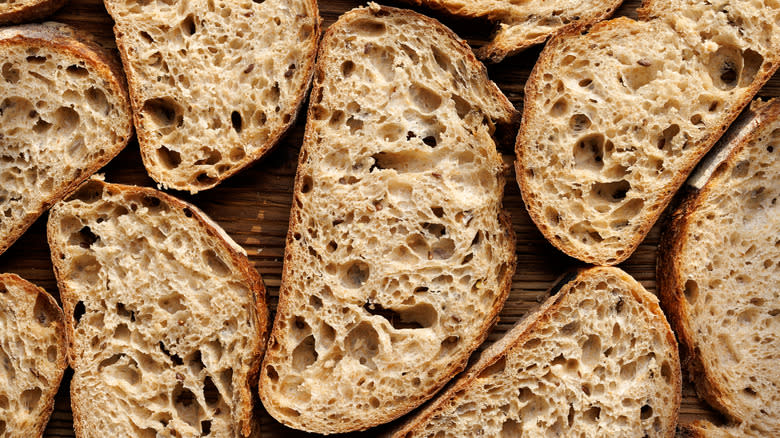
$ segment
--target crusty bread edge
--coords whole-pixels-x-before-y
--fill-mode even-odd
[[[321,32],[322,20],[320,16],[317,0],[305,0],[313,10],[313,27],[310,39],[315,49],[304,59],[304,67],[308,71],[306,80],[297,97],[293,102],[293,110],[289,122],[283,124],[279,130],[270,134],[263,146],[253,153],[249,154],[216,179],[213,183],[197,187],[190,184],[181,185],[166,179],[153,164],[150,154],[156,150],[151,145],[155,144],[145,130],[141,129],[136,130],[141,155],[144,166],[149,176],[164,187],[182,191],[188,191],[193,194],[213,188],[223,181],[259,160],[274,149],[295,123],[305,100],[310,89],[316,64],[316,58]],[[141,122],[140,112],[144,102],[135,92],[136,81],[131,69],[128,51],[118,24],[113,27],[115,39],[129,87],[130,102],[132,107],[132,116],[135,126],[141,127]],[[109,0],[103,0],[106,9],[112,19],[116,20],[115,15]]]
[[[429,394],[423,394],[419,400],[408,400],[384,417],[375,417],[356,428],[335,428],[327,430],[314,429],[310,425],[300,422],[294,422],[277,412],[272,393],[263,390],[267,387],[268,377],[265,371],[265,359],[261,370],[259,386],[259,394],[266,411],[279,422],[294,428],[311,432],[329,434],[363,430],[390,422],[402,416],[434,396],[450,379],[462,371],[467,365],[469,354],[461,358],[454,358],[449,370],[444,373],[436,389]],[[315,105],[309,105],[303,145],[299,154],[298,163],[294,186],[294,195],[286,239],[284,264],[276,314],[270,339],[275,337],[279,319],[290,312],[286,289],[292,272],[287,262],[294,239],[293,234],[297,223],[295,219],[303,186],[303,177],[300,170],[304,168],[308,156],[307,145],[315,143],[312,123]],[[409,10],[371,4],[368,8],[356,8],[343,14],[324,34],[319,47],[317,59],[321,61],[324,52],[328,49],[328,42],[337,28],[347,20],[359,19],[368,14],[380,17],[393,13],[420,19],[429,23],[432,28],[443,32],[464,48],[465,61],[478,66],[487,78],[487,69],[482,63],[478,61],[468,45],[450,29],[434,19]],[[499,280],[499,288],[495,305],[486,318],[483,328],[466,351],[473,352],[487,337],[493,326],[497,323],[500,311],[509,294],[516,265],[516,254],[512,251],[504,277]],[[492,92],[504,105],[509,118],[496,122],[509,126],[517,120],[518,112],[497,86],[488,78],[489,85]],[[326,72],[325,67],[318,61],[311,95],[314,102],[322,92],[321,87]],[[515,247],[516,238],[508,213],[502,209],[499,220],[511,243],[511,248]],[[499,200],[503,197],[503,183]]]
[[[114,193],[122,191],[137,194],[157,197],[175,208],[188,209],[209,237],[227,249],[233,263],[246,278],[247,284],[252,291],[255,304],[255,314],[257,318],[258,334],[252,354],[252,360],[247,374],[246,391],[242,400],[240,422],[242,436],[248,436],[251,431],[253,412],[253,404],[252,389],[257,381],[257,377],[268,334],[268,311],[265,299],[265,288],[261,277],[247,257],[236,248],[237,244],[231,240],[225,239],[226,233],[202,211],[193,205],[160,191],[144,187],[107,183],[93,177],[80,187],[90,184],[99,184],[103,190]],[[73,354],[75,335],[75,325],[73,319],[73,312],[77,301],[75,293],[68,288],[66,280],[63,276],[66,268],[62,261],[62,254],[57,245],[57,240],[53,223],[58,218],[60,203],[52,209],[47,226],[47,238],[51,253],[51,258],[65,313],[65,322],[67,339],[68,361],[75,370],[75,361]],[[80,405],[81,394],[72,389],[71,394],[74,427],[77,436],[86,436],[83,432],[85,423],[88,423],[89,414],[81,412]]]
[[[35,422],[35,428],[32,436],[40,438],[42,437],[54,407],[54,400],[59,388],[64,372],[68,365],[66,357],[66,336],[64,324],[64,316],[60,307],[52,296],[42,288],[22,278],[16,274],[10,273],[0,274],[0,284],[14,284],[29,294],[43,297],[47,302],[51,310],[55,310],[58,316],[58,320],[52,320],[51,323],[55,325],[55,329],[58,339],[57,347],[58,353],[55,365],[59,372],[56,378],[50,382],[51,388],[42,394],[41,398],[45,403],[40,415]]]
[[[674,335],[654,295],[648,292],[631,276],[617,267],[591,267],[570,272],[561,276],[543,296],[550,295],[544,302],[532,309],[498,340],[482,352],[477,361],[472,365],[451,384],[448,389],[430,403],[426,407],[409,418],[395,430],[387,435],[393,438],[408,438],[428,421],[434,415],[471,386],[482,372],[505,356],[509,350],[523,344],[534,332],[537,328],[548,322],[551,312],[557,309],[562,301],[571,291],[575,283],[589,276],[595,277],[607,273],[620,277],[632,286],[629,293],[642,302],[655,318],[665,326],[665,340],[670,347],[677,362],[671,369],[675,383],[674,413],[669,428],[664,434],[667,438],[674,436],[681,400],[682,382]]]
[[[19,24],[19,23],[28,22],[47,17],[61,8],[68,0],[40,0],[31,5],[18,6],[16,8],[0,14],[0,25]]]
[[[129,115],[131,114],[127,89],[119,62],[110,51],[101,47],[86,34],[63,24],[52,22],[48,23],[5,28],[0,31],[0,46],[23,45],[41,45],[83,60],[88,63],[97,74],[105,78],[111,85],[112,91],[118,95],[128,117],[126,123],[117,130],[120,135],[120,143],[105,148],[108,153],[83,169],[79,177],[64,187],[59,187],[27,221],[16,232],[0,237],[0,255],[4,252],[50,207],[76,189],[79,185],[111,160],[125,148],[133,133],[133,127]],[[117,124],[122,122],[117,120]]]
[[[555,238],[555,233],[549,229],[543,214],[526,201],[536,197],[528,183],[524,165],[525,161],[525,151],[530,145],[523,135],[532,120],[544,119],[537,116],[530,105],[524,105],[521,127],[516,140],[515,150],[517,158],[515,163],[516,177],[529,215],[547,240],[554,246],[569,256],[597,265],[612,266],[621,263],[631,256],[656,222],[677,191],[698,163],[708,152],[759,90],[771,77],[780,65],[780,56],[772,62],[766,59],[765,64],[770,67],[760,69],[743,99],[735,101],[731,110],[725,114],[723,124],[710,131],[708,135],[699,143],[691,146],[700,151],[667,185],[666,189],[657,203],[658,207],[640,227],[639,231],[628,240],[623,255],[614,257],[614,261],[608,263],[609,255],[598,255],[590,256],[563,243]],[[539,80],[543,70],[547,68],[550,59],[557,54],[561,45],[566,38],[576,36],[585,31],[585,27],[579,26],[566,32],[557,34],[546,44],[525,85],[525,101],[536,101],[540,100]],[[590,32],[605,29],[633,25],[635,21],[626,17],[619,17],[608,21],[600,22],[590,28]],[[647,205],[644,210],[651,208]]]
[[[766,103],[755,101],[750,110],[746,112],[747,124],[755,128],[749,133],[735,137],[735,144],[723,144],[729,151],[722,162],[718,163],[705,185],[699,190],[689,186],[688,192],[683,195],[679,206],[671,215],[669,221],[662,234],[657,253],[657,273],[658,290],[662,306],[667,314],[680,342],[680,353],[683,368],[688,371],[688,377],[695,385],[699,396],[712,406],[734,421],[741,422],[745,420],[728,399],[727,391],[718,384],[717,380],[711,378],[693,341],[693,332],[689,323],[689,306],[684,296],[685,285],[680,271],[682,251],[686,244],[693,214],[700,206],[710,191],[726,177],[725,172],[733,166],[737,156],[750,142],[754,141],[765,124],[780,117],[780,100],[774,99]]]

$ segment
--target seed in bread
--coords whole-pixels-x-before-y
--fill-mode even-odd
[[[587,0],[576,2],[562,0],[521,2],[506,0],[403,0],[410,3],[437,9],[456,16],[467,18],[483,18],[498,23],[498,27],[491,41],[476,51],[477,57],[490,62],[501,62],[505,57],[517,54],[531,46],[543,43],[553,34],[575,28],[587,26],[610,17],[621,4],[623,0]]]
[[[430,397],[466,364],[469,355],[486,337],[508,293],[515,262],[513,233],[501,207],[504,182],[502,160],[491,137],[497,125],[510,124],[517,112],[492,82],[465,42],[436,21],[413,12],[373,5],[347,12],[328,30],[321,46],[304,142],[300,155],[278,309],[261,376],[260,396],[269,414],[290,427],[321,433],[337,433],[369,428],[401,416]]]
[[[0,274],[0,436],[7,438],[22,438],[41,437],[54,407],[54,398],[67,365],[66,356],[66,342],[62,310],[47,292],[14,274]]]
[[[723,144],[723,153],[712,153],[723,158],[708,162],[709,166],[700,168],[691,180],[697,182],[673,217],[663,236],[658,259],[658,276],[662,302],[681,342],[682,356],[699,395],[733,421],[740,424],[742,431],[753,436],[779,436],[780,432],[780,373],[776,365],[780,354],[780,261],[780,99],[767,102],[756,101],[738,125],[742,128],[730,134],[732,140]]]
[[[63,6],[67,0],[3,0],[0,4],[0,25],[14,24],[32,21],[46,17],[52,14]]]
[[[570,255],[593,264],[614,265],[628,258],[643,239],[686,177],[758,90],[778,68],[780,57],[780,7],[763,4],[762,9],[737,1],[690,2],[685,2],[685,12],[674,10],[666,12],[654,1],[644,11],[646,22],[620,18],[597,24],[585,35],[578,31],[557,36],[548,43],[527,83],[523,123],[517,139],[517,176],[529,214],[550,243]]]
[[[423,410],[410,418],[391,435],[396,438],[429,437],[446,438],[484,436],[503,437],[540,436],[637,437],[673,437],[681,396],[680,366],[674,336],[658,304],[658,300],[627,274],[616,268],[591,268],[580,273],[483,353],[478,361]]]
[[[164,187],[195,192],[210,188],[257,160],[271,149],[295,120],[311,80],[320,28],[316,0],[276,0],[233,2],[133,2],[105,0],[106,8],[116,23],[115,34],[128,78],[135,122],[144,165],[151,177]]]
[[[0,145],[0,216],[0,253],[5,251],[48,208],[105,164],[123,149],[132,134],[131,111],[119,64],[114,56],[71,28],[57,23],[8,27],[0,30]]]
[[[74,373],[70,388],[75,430],[79,437],[130,436],[247,436],[257,431],[250,382],[255,383],[267,332],[267,316],[262,281],[239,246],[197,208],[152,189],[104,183],[94,179],[81,186],[73,196],[52,208],[48,224],[48,239],[65,312],[70,343],[69,357]]]

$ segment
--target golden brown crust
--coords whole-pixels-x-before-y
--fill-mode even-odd
[[[319,47],[317,59],[322,59],[324,52],[328,49],[329,41],[339,25],[346,25],[353,21],[363,18],[365,14],[372,14],[379,17],[390,14],[405,16],[429,23],[432,31],[444,33],[464,48],[465,61],[472,64],[487,76],[487,69],[475,56],[466,42],[456,35],[453,31],[436,20],[409,10],[371,4],[368,8],[358,8],[348,12],[339,18],[339,22],[329,27],[324,34]],[[466,367],[469,357],[465,355],[454,359],[434,390],[415,399],[401,401],[393,412],[384,417],[373,418],[357,428],[335,428],[325,433],[342,433],[363,430],[395,420],[428,400],[444,385]],[[467,349],[471,353],[487,338],[491,329],[498,320],[498,316],[510,291],[517,258],[513,251],[512,258],[508,262],[509,266],[500,282],[500,288],[497,292],[498,298],[485,321],[484,328]],[[284,263],[277,310],[270,339],[275,339],[280,334],[278,328],[281,317],[290,313],[287,289],[292,272],[289,263]],[[293,232],[297,225],[296,218],[303,186],[303,176],[300,171],[296,173],[293,191],[294,195],[285,246],[285,261],[289,260],[292,243],[294,239]],[[504,104],[504,111],[511,115],[505,120],[496,121],[501,125],[511,126],[518,121],[519,113],[494,83],[490,81],[490,92]],[[298,160],[298,170],[303,167],[307,158],[307,145],[314,143],[314,130],[311,123],[307,122],[302,146]],[[327,66],[317,62],[311,94],[313,101],[322,93],[321,84],[326,73]],[[516,238],[508,212],[502,211],[499,220],[503,226],[514,248]],[[273,405],[273,401],[267,399],[267,394],[260,390],[260,398],[266,406]],[[309,105],[306,121],[314,120],[314,105]],[[260,378],[260,389],[268,378],[263,367]],[[293,427],[299,427],[287,423],[285,418],[278,418],[279,421]]]
[[[268,314],[265,298],[265,290],[262,278],[248,259],[233,242],[226,240],[222,230],[218,229],[210,218],[195,206],[165,193],[151,188],[108,183],[95,179],[91,179],[82,185],[97,184],[110,192],[125,192],[142,195],[151,195],[176,208],[190,211],[193,217],[197,219],[203,231],[215,241],[220,243],[228,252],[234,265],[239,267],[254,295],[259,336],[255,341],[255,348],[251,355],[253,360],[246,378],[251,392],[242,400],[241,429],[243,436],[249,436],[252,429],[253,399],[251,390],[256,383],[268,333]],[[66,317],[65,321],[68,343],[68,355],[71,366],[73,365],[75,326],[73,319],[73,314],[76,304],[75,293],[69,289],[63,273],[66,268],[63,263],[61,249],[56,246],[53,224],[49,221],[47,227],[47,237],[51,252],[51,258]],[[77,436],[84,436],[82,431],[89,416],[80,411],[81,394],[72,387],[71,393],[74,427]]]
[[[694,213],[707,199],[708,193],[726,177],[725,173],[735,165],[737,157],[744,148],[755,140],[763,126],[780,116],[780,100],[773,100],[764,105],[760,103],[752,107],[757,110],[760,119],[749,134],[738,138],[739,143],[732,146],[726,157],[717,166],[705,185],[699,190],[691,188],[683,195],[679,205],[672,214],[662,234],[657,255],[657,273],[658,291],[662,306],[669,318],[679,340],[682,367],[687,370],[687,376],[695,385],[699,396],[730,419],[740,422],[744,420],[733,407],[727,392],[706,367],[694,339],[694,334],[690,324],[690,308],[685,297],[685,282],[681,275],[682,251],[686,247]]]
[[[312,9],[313,15],[313,27],[310,38],[316,49],[306,56],[303,69],[309,72],[305,86],[301,88],[292,106],[294,110],[288,122],[276,132],[271,134],[262,147],[252,154],[250,154],[217,178],[213,183],[201,186],[196,189],[189,185],[183,187],[166,180],[154,165],[151,156],[154,148],[149,146],[153,144],[152,139],[144,129],[138,129],[137,134],[141,156],[145,167],[151,178],[176,190],[188,190],[193,193],[213,188],[229,177],[239,172],[246,167],[259,160],[273,149],[292,127],[298,117],[304,101],[310,88],[315,69],[315,62],[317,58],[317,47],[321,34],[321,21],[317,0],[306,0]],[[129,85],[129,100],[131,104],[133,121],[136,126],[142,126],[140,113],[143,105],[142,97],[134,91],[143,85],[137,85],[132,71],[129,56],[130,49],[126,45],[119,27],[115,23],[114,30],[116,44],[122,61],[122,65]],[[113,16],[110,0],[104,0],[104,4],[109,14]]]
[[[99,45],[88,35],[64,24],[52,22],[47,23],[5,28],[0,33],[0,49],[16,45],[37,47],[47,47],[86,62],[109,83],[113,92],[120,97],[124,114],[131,114],[127,90],[120,63],[112,53]],[[36,219],[58,201],[69,194],[91,175],[101,168],[117,155],[125,147],[132,136],[133,130],[132,120],[128,119],[116,122],[125,125],[116,131],[124,133],[120,138],[120,143],[110,148],[109,152],[84,169],[78,177],[66,186],[60,187],[45,201],[40,209],[18,231],[7,236],[0,237],[0,255],[13,244],[32,224]]]
[[[44,400],[44,407],[36,421],[36,428],[32,436],[38,437],[42,437],[54,407],[54,398],[58,391],[60,383],[67,365],[66,354],[66,342],[63,312],[53,297],[43,289],[15,274],[10,273],[0,274],[0,284],[4,285],[9,284],[13,284],[31,295],[42,297],[48,305],[47,313],[57,317],[50,322],[56,326],[55,331],[58,337],[57,347],[58,349],[57,359],[55,366],[59,371],[58,375],[54,381],[49,382],[49,390],[41,395],[41,399]]]
[[[68,0],[38,0],[25,4],[18,5],[14,7],[6,5],[0,7],[0,25],[16,24],[33,21],[39,19],[44,18],[52,14],[62,7]]]

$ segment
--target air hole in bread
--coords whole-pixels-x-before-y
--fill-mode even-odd
[[[583,412],[583,418],[586,422],[591,423],[595,423],[599,420],[600,416],[601,408],[596,406],[590,408]]]
[[[52,124],[44,120],[39,118],[38,120],[33,127],[33,132],[37,133],[38,134],[42,134],[46,132],[51,128]]]
[[[569,125],[573,131],[578,132],[586,130],[590,127],[592,123],[590,119],[586,115],[582,114],[575,114],[570,118]]]
[[[412,103],[425,113],[431,113],[441,106],[442,101],[442,97],[432,90],[418,83],[412,83],[410,90],[410,96],[412,100]]]
[[[4,80],[10,83],[14,84],[18,82],[20,78],[20,71],[14,67],[12,63],[5,63],[2,68],[1,73]]]
[[[503,373],[506,367],[506,357],[502,356],[499,360],[487,367],[480,373],[478,378],[488,378],[498,374]]]
[[[214,250],[209,249],[202,253],[204,261],[217,276],[224,276],[230,273],[230,269],[220,256],[218,256]]]
[[[173,169],[177,167],[181,164],[181,155],[179,152],[172,150],[165,146],[160,146],[156,151],[158,162],[165,168],[169,170]]]
[[[73,108],[67,107],[60,107],[53,113],[53,123],[55,126],[57,131],[57,135],[62,136],[66,136],[75,130],[79,126],[80,116]]]
[[[37,406],[40,400],[43,391],[39,388],[34,388],[23,391],[20,398],[22,406],[28,411],[26,412],[32,412]]]
[[[603,165],[606,143],[612,143],[605,140],[604,134],[597,133],[588,135],[581,138],[575,145],[573,150],[573,154],[576,167],[594,171],[598,171],[602,169]],[[608,149],[612,150],[610,145]]]
[[[88,226],[83,226],[77,233],[72,233],[68,243],[74,246],[78,245],[80,247],[84,249],[89,249],[100,237],[94,234]]]
[[[175,353],[171,353],[166,347],[163,341],[159,341],[158,345],[160,349],[171,361],[174,365],[183,365],[183,360]]]
[[[701,114],[693,114],[695,115],[691,116],[690,120],[693,125],[696,125],[703,124],[703,118]]]
[[[0,394],[0,409],[7,410],[9,406],[9,401],[7,397],[7,396]],[[4,354],[0,349],[0,357]],[[2,430],[0,430],[0,433],[2,433]]]
[[[641,419],[644,420],[649,419],[653,414],[653,410],[651,406],[646,404],[641,407],[640,414]]]
[[[355,63],[351,60],[347,60],[342,63],[341,68],[342,75],[345,79],[346,78],[350,77],[354,71],[356,67]]]
[[[438,316],[436,309],[431,305],[427,303],[420,303],[410,307],[404,307],[396,309],[386,308],[377,303],[367,303],[363,308],[370,314],[376,316],[380,316],[386,319],[395,330],[408,329],[419,329],[432,327],[436,323]]]
[[[100,265],[94,255],[90,254],[84,254],[74,258],[72,262],[73,270],[72,275],[73,279],[81,283],[88,284],[93,284],[97,282],[99,277]]]
[[[373,370],[378,368],[372,359],[379,353],[379,337],[377,332],[371,324],[364,321],[359,324],[350,331],[346,337],[344,343],[347,354],[355,359],[362,365]]]
[[[452,95],[452,99],[455,103],[455,107],[458,117],[463,120],[467,115],[471,112],[472,108],[468,101],[458,95]]]
[[[242,118],[241,114],[237,111],[233,111],[231,114],[231,123],[233,128],[236,133],[240,133],[242,129]]]
[[[82,78],[87,76],[88,74],[88,69],[83,66],[74,64],[67,67],[66,70],[67,73],[77,78]]]
[[[142,39],[144,41],[149,44],[153,43],[155,41],[154,40],[150,34],[148,32],[144,31],[140,31],[139,34],[139,35]]]
[[[193,14],[188,14],[181,23],[181,28],[185,36],[190,36],[196,33],[197,29],[196,23]]]
[[[201,172],[196,176],[195,181],[196,184],[202,186],[208,186],[212,185],[216,183],[218,179],[215,177],[210,176],[207,172]]]
[[[695,280],[690,279],[685,282],[684,289],[684,295],[689,304],[695,303],[698,297],[699,293],[699,289],[698,284]]]
[[[678,124],[673,124],[663,130],[662,134],[659,139],[657,145],[659,149],[664,149],[667,145],[671,146],[671,142],[676,135],[680,132],[680,128]]]
[[[311,365],[315,363],[318,357],[318,354],[315,347],[315,339],[313,335],[309,335],[301,341],[292,353],[292,365],[295,370],[299,372],[304,370]]]
[[[362,261],[353,261],[343,268],[341,282],[344,287],[352,289],[361,287],[370,277],[370,269],[369,265]]]
[[[649,66],[643,66],[641,65],[625,69],[620,77],[622,83],[632,90],[635,91],[656,79],[660,66],[661,68],[660,62]]]
[[[108,115],[111,109],[111,107],[105,94],[103,91],[95,87],[90,87],[85,94],[87,101],[92,110],[101,115]]]
[[[553,117],[560,117],[568,112],[568,103],[565,97],[562,97],[555,102],[552,107],[549,114]]]
[[[180,127],[183,125],[183,108],[172,97],[161,97],[147,100],[143,105],[140,112],[143,119],[149,120],[152,125],[151,129],[158,129]]]
[[[591,187],[591,193],[599,199],[601,199],[611,203],[620,201],[624,199],[631,188],[630,183],[626,180],[620,180],[620,181],[605,183],[594,183]]]
[[[452,65],[449,56],[443,51],[436,46],[432,46],[431,48],[434,59],[436,63],[440,68],[446,72],[452,71]]]
[[[364,125],[363,121],[353,116],[351,116],[347,119],[346,123],[350,130],[350,134],[354,134],[362,129]]]
[[[313,188],[313,178],[309,175],[304,175],[302,179],[301,192],[301,193],[306,194],[310,192]]]
[[[34,55],[26,57],[26,61],[29,63],[34,64],[42,64],[46,62],[48,58],[45,56],[41,56]]]
[[[375,20],[367,19],[363,19],[361,20],[357,20],[352,23],[350,27],[356,31],[359,35],[366,36],[380,36],[386,32],[386,27],[384,23]]]
[[[591,78],[587,78],[580,80],[578,83],[579,86],[584,88],[587,87],[593,83],[591,82],[593,82]]]
[[[56,314],[51,303],[46,299],[44,295],[38,294],[36,298],[35,303],[33,309],[33,314],[37,322],[41,325],[45,327],[49,325],[53,319],[57,318],[52,316]]]
[[[194,394],[180,382],[179,382],[173,391],[172,398],[178,417],[194,428],[199,427],[200,407]]]
[[[596,335],[590,335],[583,344],[582,349],[582,361],[584,365],[588,366],[592,366],[599,362],[601,355],[601,339]]]

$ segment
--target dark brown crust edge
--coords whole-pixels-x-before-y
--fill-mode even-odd
[[[319,42],[321,34],[321,20],[318,7],[317,0],[304,0],[309,3],[313,13],[313,27],[310,39],[313,43],[313,51],[305,58],[304,67],[308,72],[306,81],[293,102],[293,110],[289,122],[285,124],[276,132],[271,134],[265,144],[254,153],[246,157],[210,184],[197,187],[190,185],[181,185],[166,180],[153,166],[150,154],[155,148],[149,145],[154,143],[143,129],[136,129],[142,160],[145,168],[152,179],[168,188],[183,191],[188,191],[193,194],[216,187],[223,181],[259,160],[274,149],[282,138],[287,134],[295,123],[310,89],[315,68]],[[121,58],[128,84],[135,84],[135,78],[132,74],[128,53],[128,49],[124,42],[123,36],[116,23],[113,28],[117,47]],[[133,86],[129,86],[129,91],[133,122],[137,127],[141,126],[140,111],[144,103],[136,94]],[[111,4],[112,0],[103,0],[105,7],[112,19],[116,20]]]
[[[121,142],[106,148],[108,153],[83,169],[78,177],[66,185],[57,189],[49,198],[44,200],[42,207],[33,215],[29,215],[27,221],[9,235],[0,237],[0,255],[4,252],[46,211],[58,201],[72,192],[84,181],[110,161],[125,148],[133,133],[133,127],[130,117],[131,113],[127,90],[120,63],[112,53],[98,45],[89,35],[63,24],[52,22],[42,24],[26,25],[8,29],[18,29],[18,34],[11,38],[0,40],[0,51],[4,46],[21,45],[46,47],[83,60],[90,65],[95,72],[111,84],[112,91],[118,96],[124,112],[127,116],[126,120],[116,120]]]
[[[46,301],[50,310],[58,316],[57,320],[52,320],[51,323],[57,326],[55,330],[58,336],[58,340],[57,347],[58,351],[56,367],[59,371],[58,375],[54,381],[50,382],[50,389],[41,396],[45,403],[40,416],[37,418],[32,432],[34,437],[42,437],[54,407],[54,399],[59,389],[60,383],[67,365],[66,352],[67,347],[64,323],[64,316],[60,307],[52,296],[40,287],[26,280],[15,274],[9,273],[4,274],[0,274],[0,284],[14,284],[20,287],[28,294],[43,297]]]
[[[732,421],[740,422],[744,421],[728,400],[728,393],[711,375],[701,359],[690,324],[690,311],[685,295],[685,283],[681,271],[681,260],[684,255],[683,250],[687,243],[693,215],[706,199],[710,191],[726,177],[725,173],[735,165],[736,158],[745,147],[754,141],[765,125],[780,117],[780,100],[774,99],[764,104],[753,105],[757,108],[756,117],[762,117],[757,126],[749,133],[739,139],[739,143],[733,147],[724,160],[719,163],[707,182],[700,190],[690,189],[683,196],[677,209],[671,214],[668,224],[664,227],[658,249],[656,271],[659,297],[680,342],[680,351],[682,366],[687,372],[687,378],[695,384],[698,395]]]
[[[580,252],[556,239],[554,234],[547,226],[547,222],[542,213],[529,200],[535,199],[535,195],[528,185],[524,164],[525,150],[528,146],[523,135],[532,119],[536,121],[541,120],[536,115],[531,105],[524,105],[521,126],[517,136],[515,148],[517,159],[515,163],[516,175],[523,199],[530,217],[547,240],[556,248],[570,256],[594,265],[611,266],[621,263],[631,256],[649,232],[673,197],[696,166],[739,115],[755,95],[780,67],[780,56],[775,59],[765,61],[743,99],[735,100],[731,110],[724,114],[721,125],[710,131],[708,135],[698,144],[692,146],[700,152],[662,189],[663,193],[657,203],[658,207],[641,226],[638,232],[626,240],[624,253],[608,264],[607,257],[589,256]],[[582,27],[576,27],[564,33],[558,34],[547,43],[532,71],[525,86],[525,98],[527,102],[539,101],[539,79],[566,38],[580,36],[586,29]],[[607,21],[598,23],[591,28],[590,32],[608,28],[631,25],[636,22],[624,16]]]
[[[261,277],[247,257],[241,253],[229,242],[225,240],[220,230],[216,228],[213,221],[203,212],[193,205],[160,191],[150,188],[108,183],[95,179],[91,179],[78,188],[94,184],[100,185],[101,189],[113,194],[125,192],[156,197],[175,208],[183,210],[189,210],[200,225],[202,231],[225,248],[230,256],[232,264],[246,277],[246,281],[252,292],[256,304],[254,313],[257,319],[258,336],[255,340],[255,348],[251,354],[252,360],[247,375],[246,387],[242,388],[241,413],[240,418],[242,435],[247,436],[251,433],[254,405],[252,396],[268,334],[268,311],[265,299],[265,288]],[[65,269],[61,258],[62,254],[53,225],[59,215],[59,204],[52,209],[47,226],[47,238],[50,249],[54,272],[60,292],[64,310],[67,339],[68,361],[75,370],[74,350],[75,328],[73,313],[77,301],[75,293],[68,288],[66,279],[63,273]],[[73,414],[73,424],[77,436],[84,436],[84,424],[88,422],[89,414],[81,411],[79,401],[82,395],[71,389],[71,403]]]
[[[375,417],[356,428],[336,428],[329,430],[316,430],[302,423],[294,423],[276,411],[272,393],[266,393],[263,389],[268,378],[265,369],[265,359],[261,370],[259,388],[260,398],[268,413],[278,421],[290,427],[311,432],[330,434],[364,430],[390,422],[402,416],[431,398],[451,379],[462,371],[468,363],[470,354],[460,358],[454,358],[450,370],[444,373],[436,389],[429,394],[421,394],[417,400],[408,400],[393,411],[382,417]],[[391,14],[403,15],[428,22],[432,29],[444,32],[463,48],[466,61],[479,67],[487,79],[487,68],[478,61],[468,45],[450,29],[434,19],[409,10],[382,6],[377,7],[357,8],[344,14],[326,31],[320,44],[317,59],[321,60],[332,35],[345,20],[357,19],[367,14],[381,17]],[[284,265],[276,315],[270,339],[274,339],[278,327],[277,322],[288,313],[287,290],[288,279],[291,274],[289,266],[286,261],[294,239],[295,213],[299,209],[297,201],[302,191],[303,181],[301,173],[297,170],[294,185],[294,196],[286,240]],[[499,282],[500,287],[497,293],[496,304],[487,317],[483,328],[466,351],[473,352],[487,337],[499,318],[499,314],[509,294],[516,265],[516,255],[512,250],[507,270]],[[508,119],[496,121],[499,126],[510,126],[517,122],[518,112],[495,84],[488,79],[492,93],[504,106],[509,115]],[[307,158],[307,145],[313,142],[313,134],[310,120],[314,120],[312,104],[307,110],[307,122],[303,144],[299,156],[297,169],[301,170]],[[499,220],[511,242],[511,248],[515,247],[516,238],[508,212],[501,210]],[[315,98],[321,91],[320,85],[326,73],[323,66],[318,62],[311,95]]]
[[[17,24],[37,20],[51,15],[63,6],[68,0],[39,0],[27,5],[22,6],[0,13],[0,25]]]
[[[634,283],[634,288],[628,291],[635,299],[652,297],[634,278],[618,268],[612,267],[593,267],[574,271],[575,275],[563,275],[548,291],[545,295],[552,293],[542,304],[530,311],[520,320],[501,338],[482,353],[478,360],[454,381],[445,392],[441,394],[422,410],[418,412],[388,434],[389,438],[409,438],[433,416],[461,393],[467,390],[484,370],[505,357],[509,350],[521,345],[538,327],[546,323],[550,314],[558,308],[563,300],[571,291],[574,284],[587,276],[596,276],[606,273],[624,277]],[[669,427],[664,435],[668,438],[674,437],[682,397],[681,393],[682,387],[680,367],[674,335],[660,307],[650,301],[642,300],[647,308],[663,326],[665,339],[674,359],[678,359],[673,370],[673,377],[675,381],[675,397],[673,411],[673,416],[670,420]]]

